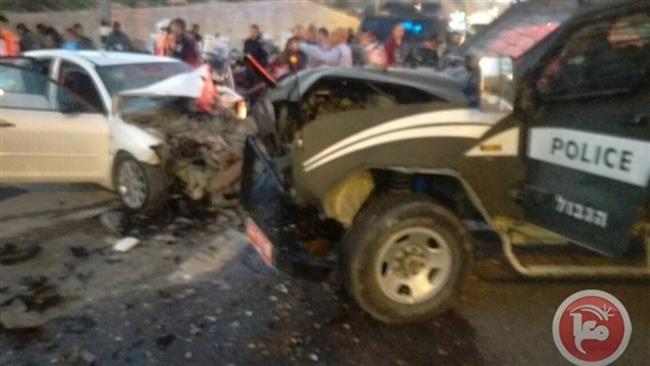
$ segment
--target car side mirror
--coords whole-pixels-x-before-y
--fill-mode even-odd
[[[513,73],[513,65],[512,60],[508,57],[484,57],[479,60],[480,75],[480,109],[490,111],[512,111],[515,98],[515,89]]]

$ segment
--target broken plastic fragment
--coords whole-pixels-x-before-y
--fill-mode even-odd
[[[134,247],[140,243],[139,239],[132,237],[125,237],[116,242],[113,248],[116,251],[122,252],[126,252],[133,248]]]

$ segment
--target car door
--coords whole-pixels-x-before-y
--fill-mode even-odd
[[[527,221],[563,235],[576,242],[607,255],[621,255],[630,241],[631,226],[648,200],[648,184],[650,172],[650,11],[647,7],[642,11],[622,12],[586,21],[570,31],[559,48],[546,57],[536,79],[537,105],[527,122],[526,194],[523,204]]]
[[[98,182],[102,180],[107,170],[109,151],[109,128],[107,120],[103,113],[67,88],[53,81],[37,69],[20,67],[7,63],[0,62],[0,163],[0,179],[3,183],[16,182]]]

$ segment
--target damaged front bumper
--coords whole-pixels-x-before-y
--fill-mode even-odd
[[[267,264],[293,276],[317,280],[323,280],[338,263],[336,253],[331,249],[334,242],[340,239],[342,229],[332,221],[320,219],[316,209],[300,207],[290,195],[283,177],[278,171],[274,162],[265,151],[259,139],[250,136],[246,142],[241,185],[242,183],[241,197],[242,203],[248,214],[246,221],[246,235]]]

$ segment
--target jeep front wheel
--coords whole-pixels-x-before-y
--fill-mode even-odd
[[[388,323],[404,323],[424,320],[433,317],[444,310],[453,294],[458,290],[467,274],[471,255],[467,232],[453,213],[443,206],[432,201],[429,197],[415,194],[395,194],[382,197],[369,204],[361,213],[354,225],[347,234],[344,243],[346,282],[348,290],[361,307],[378,320]]]

